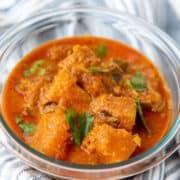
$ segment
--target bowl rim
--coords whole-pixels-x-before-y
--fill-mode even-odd
[[[161,140],[161,141],[151,148],[145,152],[141,154],[129,159],[129,160],[117,163],[108,164],[100,165],[88,165],[76,164],[54,159],[43,154],[33,149],[18,138],[12,130],[8,126],[4,118],[0,114],[0,126],[3,131],[7,135],[25,151],[27,151],[34,157],[38,159],[57,167],[58,168],[63,167],[67,169],[73,170],[75,171],[80,169],[82,171],[97,171],[102,170],[100,171],[111,169],[109,170],[115,169],[121,167],[125,167],[131,164],[135,165],[144,160],[151,157],[158,152],[164,148],[174,137],[176,133],[180,127],[180,113],[177,113],[177,118],[173,125],[166,134]],[[27,27],[44,19],[57,15],[61,15],[67,13],[74,13],[78,12],[89,13],[96,13],[102,15],[109,15],[113,18],[119,18],[126,17],[130,21],[134,20],[140,26],[144,25],[144,29],[145,28],[152,31],[155,36],[159,36],[160,39],[168,42],[171,47],[175,52],[175,53],[180,55],[178,47],[174,41],[167,35],[159,29],[152,25],[137,17],[115,10],[111,10],[104,8],[79,7],[78,7],[73,7],[75,8],[61,9],[61,11],[57,8],[53,8],[37,14],[30,17],[17,24],[12,27],[5,33],[4,33],[0,39],[1,40],[0,49],[3,49],[3,44],[7,44],[7,40],[11,39],[16,33],[21,31],[22,29]],[[178,61],[172,62],[176,65],[180,65]],[[20,154],[20,158],[24,157]]]

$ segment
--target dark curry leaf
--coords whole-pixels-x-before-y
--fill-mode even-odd
[[[84,137],[86,136],[92,127],[94,119],[94,115],[93,117],[89,112],[85,112],[83,113],[84,121],[85,123],[81,125],[83,126],[80,126],[80,130],[81,128],[83,133],[82,134],[83,138]]]
[[[141,122],[144,127],[149,134],[151,133],[151,131],[148,126],[144,118],[143,112],[142,109],[141,104],[139,100],[136,100],[136,104],[137,112],[139,116]]]
[[[97,56],[100,57],[104,57],[106,55],[107,51],[107,46],[104,44],[99,44],[97,51]]]
[[[84,138],[90,130],[91,129],[94,118],[89,112],[85,112],[79,116],[77,115],[76,111],[70,108],[70,109],[67,110],[66,115],[66,120],[68,123],[70,127],[73,138],[75,144],[79,146]]]
[[[67,122],[68,122],[69,125],[71,129],[74,129],[75,125],[75,118],[77,117],[77,113],[74,109],[70,108],[68,109],[67,109],[66,113],[66,117],[65,117]]]
[[[73,138],[75,144],[79,146],[81,145],[81,138],[80,129],[76,128],[78,127],[73,127],[71,130],[71,131]]]
[[[113,59],[113,63],[117,64],[119,67],[120,69],[121,67],[122,71],[126,72],[124,71],[126,71],[128,67],[128,63],[121,60],[115,59]]]
[[[130,81],[133,88],[135,90],[138,92],[141,92],[146,90],[147,88],[147,84],[146,80],[144,76],[141,72],[136,72],[136,73],[132,78]]]
[[[117,84],[121,79],[122,77],[122,74],[118,72],[112,72],[111,74],[113,79],[114,79]]]

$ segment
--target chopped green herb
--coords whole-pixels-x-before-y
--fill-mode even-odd
[[[33,65],[34,68],[37,68],[42,66],[45,62],[44,60],[40,60],[36,61]]]
[[[24,73],[23,73],[25,77],[28,77],[33,74],[37,72],[38,72],[39,75],[42,76],[45,74],[45,70],[46,69],[40,67],[46,62],[43,60],[39,60],[35,62],[34,63],[30,68],[30,69],[24,71]],[[45,69],[43,70],[41,69]]]
[[[107,68],[105,69],[101,67],[97,67],[91,66],[93,67],[89,67],[88,69],[90,73],[94,74],[98,74],[103,73],[112,75],[112,78],[118,83],[120,80],[122,76],[120,72],[108,69]]]
[[[128,88],[133,89],[133,87],[130,80],[126,80],[125,83]]]
[[[103,73],[107,73],[111,70],[105,69],[103,69],[100,67],[91,66],[93,67],[89,67],[89,69],[88,69],[90,73],[94,74]]]
[[[19,116],[16,116],[15,120],[16,122],[16,124],[21,124],[19,123],[23,122],[23,119]]]
[[[151,133],[151,131],[148,126],[144,118],[144,117],[142,109],[141,104],[139,100],[137,100],[136,103],[137,112],[141,121],[142,124],[149,134]]]
[[[35,132],[36,128],[37,127],[33,124],[27,124],[23,123],[18,126],[24,131],[22,132],[26,135],[31,135]]]
[[[36,128],[37,127],[33,124],[28,124],[24,123],[24,119],[19,116],[16,116],[15,121],[17,122],[15,123],[19,125],[18,126],[22,129],[24,134],[27,135],[32,135],[34,132]]]
[[[136,72],[136,73],[132,78],[130,81],[133,88],[135,90],[138,92],[141,92],[146,90],[147,88],[147,84],[146,80],[144,76],[141,72]]]
[[[85,137],[92,127],[92,125],[94,118],[89,112],[85,112],[82,114],[78,116],[75,110],[74,110],[70,108],[70,109],[67,110],[66,115],[66,120],[68,123],[70,127],[73,138],[75,144],[79,146],[81,143],[84,137]]]
[[[25,70],[23,73],[23,74],[25,77],[29,77],[31,74],[30,70]]]
[[[104,44],[99,44],[97,51],[97,56],[100,57],[104,57],[106,55],[107,51],[107,46]]]
[[[44,68],[40,68],[38,72],[39,77],[40,76],[44,76],[46,73],[46,69]]]

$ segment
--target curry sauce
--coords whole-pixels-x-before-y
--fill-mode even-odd
[[[139,52],[119,42],[107,39],[90,36],[88,37],[76,37],[61,39],[49,42],[36,48],[24,57],[14,68],[6,82],[3,94],[2,113],[12,131],[23,141],[36,150],[48,156],[58,159],[79,164],[107,164],[126,160],[149,149],[159,142],[166,133],[168,129],[171,119],[171,101],[169,92],[167,87],[157,68],[143,55]]]

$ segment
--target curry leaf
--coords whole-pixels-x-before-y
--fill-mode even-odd
[[[33,124],[27,124],[23,123],[18,126],[24,131],[22,132],[26,135],[31,135],[35,132],[36,128],[37,127]]]
[[[80,129],[78,129],[78,128],[74,126],[71,130],[74,142],[76,145],[80,146],[81,142],[81,138]]]
[[[137,112],[139,116],[141,122],[144,127],[149,134],[151,133],[151,131],[148,126],[144,118],[143,112],[142,109],[141,104],[139,100],[137,100],[136,103]]]
[[[84,138],[90,130],[92,127],[92,125],[94,118],[89,112],[85,112],[78,116],[75,110],[71,108],[66,111],[66,120],[68,123],[70,127],[72,136],[73,136],[74,143],[79,146]]]
[[[136,72],[136,73],[132,78],[130,81],[133,88],[135,90],[138,92],[141,92],[146,90],[147,88],[147,84],[146,80],[144,76],[141,72]]]
[[[94,121],[94,117],[88,112],[85,112],[79,117],[80,127],[82,138],[84,138],[88,133],[92,127],[93,121]]]
[[[100,57],[104,57],[106,55],[107,51],[107,46],[104,44],[99,44],[97,51],[97,56]]]
[[[74,129],[75,125],[75,119],[77,116],[77,114],[75,110],[71,108],[69,108],[66,113],[66,117],[65,117],[67,122],[68,122],[69,125],[71,129]]]
[[[120,68],[125,72],[126,71],[128,67],[128,63],[123,61],[124,60],[114,59],[113,58],[113,63],[117,64],[119,67]]]
[[[89,112],[85,112],[86,121],[86,125],[84,129],[84,136],[86,136],[91,129],[93,124],[94,119],[94,115],[93,117]]]

